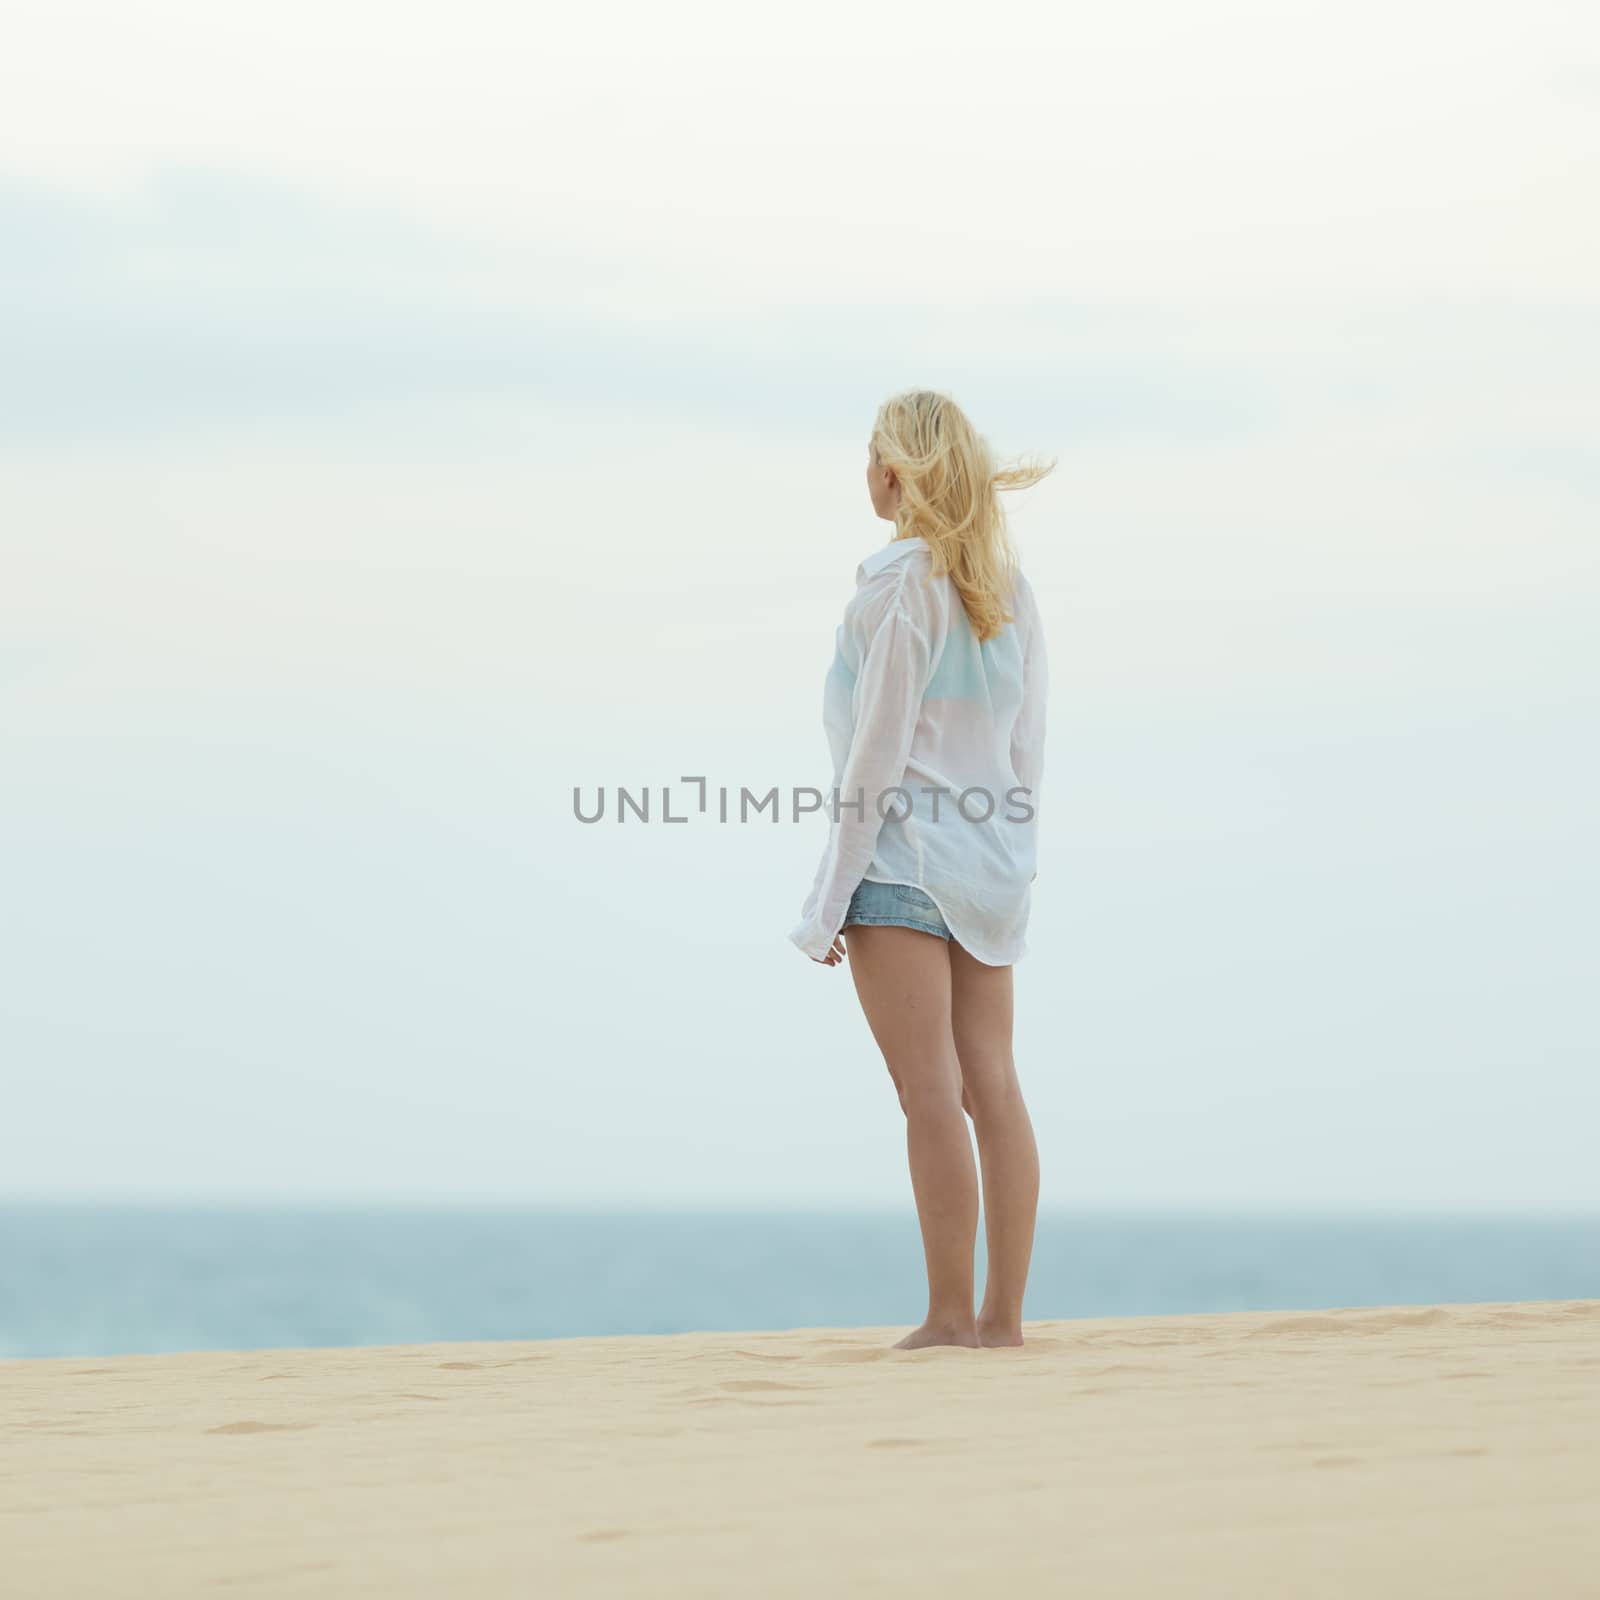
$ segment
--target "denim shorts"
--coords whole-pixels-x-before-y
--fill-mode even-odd
[[[902,883],[883,883],[864,879],[857,887],[848,905],[843,928],[854,924],[903,926],[936,935],[948,941],[953,937],[936,903],[921,889]]]

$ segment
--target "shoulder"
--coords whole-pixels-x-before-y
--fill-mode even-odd
[[[857,588],[847,609],[847,616],[860,630],[871,633],[893,618],[910,623],[925,633],[935,626],[942,597],[940,585],[933,580],[931,551],[921,538],[906,541],[904,550],[891,546],[892,558],[884,560],[884,551],[860,564],[856,570]]]
[[[1014,626],[1025,636],[1038,627],[1039,609],[1033,587],[1019,564],[1013,570],[1011,577],[1012,584],[1010,605]]]

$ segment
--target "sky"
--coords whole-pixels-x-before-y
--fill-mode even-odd
[[[821,686],[857,560],[886,540],[861,472],[877,404],[911,385],[952,393],[997,453],[1057,462],[1007,513],[1047,621],[1053,688],[1029,951],[1017,968],[1017,1063],[1040,1145],[1044,1206],[1504,1212],[1600,1210],[1599,1124],[1600,504],[1600,20],[1581,4],[920,5],[619,7],[558,18],[517,6],[24,4],[0,69],[0,1071],[0,1194],[17,1197],[519,1200],[578,1205],[909,1205],[902,1113],[842,969],[815,968],[787,942],[823,844],[822,822],[578,824],[574,788],[790,787],[828,783]]]

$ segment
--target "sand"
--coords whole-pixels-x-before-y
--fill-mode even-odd
[[[921,1595],[1422,1596],[1600,1596],[1600,1300],[1029,1322],[1022,1350],[890,1349],[905,1327],[0,1361],[0,1582],[16,1600],[114,1594],[440,1597]]]

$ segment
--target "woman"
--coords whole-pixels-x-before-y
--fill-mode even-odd
[[[859,565],[825,687],[824,720],[835,765],[828,843],[792,941],[815,961],[832,967],[847,954],[857,993],[906,1115],[908,1155],[930,1286],[926,1320],[896,1345],[1022,1345],[1021,1315],[1037,1207],[1039,1157],[1012,1058],[1012,964],[1022,955],[1035,863],[1035,819],[1045,725],[1046,655],[1037,605],[1009,547],[998,492],[1036,484],[1054,464],[1000,469],[960,408],[944,394],[913,390],[884,402],[870,436],[866,479],[875,512],[896,525],[893,538]],[[972,1117],[981,1163],[989,1277],[981,1307],[973,1309],[978,1183],[964,1112]]]

